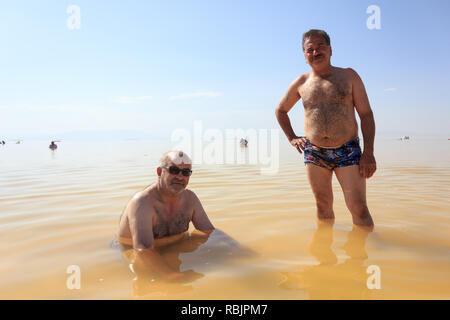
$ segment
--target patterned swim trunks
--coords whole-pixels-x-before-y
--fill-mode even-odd
[[[306,142],[304,152],[304,161],[305,165],[309,163],[332,170],[337,167],[344,167],[354,165],[358,165],[361,155],[361,149],[359,143],[359,139],[358,137],[354,139],[347,142],[341,146],[334,148],[325,148],[317,146],[311,143],[309,139],[306,139]]]

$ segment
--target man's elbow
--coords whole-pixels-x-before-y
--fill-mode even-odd
[[[208,235],[215,231],[215,227],[211,225],[210,227],[198,229],[197,230],[202,233]]]
[[[135,255],[136,258],[144,259],[144,260],[148,258],[152,258],[157,254],[155,249],[153,244],[152,246],[146,247],[134,247]]]
[[[207,221],[204,223],[200,226],[199,225],[199,230],[204,231],[211,231],[211,232],[215,230],[215,228],[212,223],[211,221]]]
[[[282,106],[277,106],[275,110],[275,114],[277,118],[281,116],[282,115],[288,114],[287,113],[283,108]]]
[[[194,224],[195,229],[202,232],[209,233],[213,232],[215,229],[215,228],[212,223],[208,218],[208,221],[204,221],[195,223]]]
[[[366,112],[365,113],[360,115],[360,120],[363,121],[374,121],[374,118],[372,110],[370,110]]]
[[[147,250],[149,250],[154,248],[154,241],[146,240],[148,241],[137,240],[139,241],[137,241],[133,243],[133,247],[136,251],[140,252],[144,252]]]

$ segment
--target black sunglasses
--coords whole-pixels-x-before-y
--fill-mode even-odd
[[[190,169],[181,169],[176,166],[172,166],[168,167],[169,166],[164,166],[162,167],[168,169],[169,173],[174,175],[178,175],[181,172],[183,176],[189,177],[192,173],[192,170]]]

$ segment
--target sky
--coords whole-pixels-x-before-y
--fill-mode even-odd
[[[234,128],[279,128],[273,112],[291,82],[301,74],[310,71],[301,50],[301,34],[312,28],[325,29],[330,36],[333,50],[332,65],[356,69],[364,82],[375,117],[377,135],[398,136],[408,135],[450,137],[449,35],[450,25],[450,1],[383,1],[379,0],[269,1],[195,1],[44,0],[40,1],[1,0],[0,8],[0,139],[81,137],[105,134],[131,138],[137,136],[166,137],[179,128],[192,129],[194,121],[202,121],[204,127],[221,129]],[[297,135],[303,134],[303,107],[300,100],[289,114]],[[366,12],[371,4],[380,7],[380,29],[369,29],[366,22],[374,12]],[[75,11],[68,10],[72,5],[79,9],[79,20]]]

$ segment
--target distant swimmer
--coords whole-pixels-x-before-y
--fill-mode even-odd
[[[332,176],[334,171],[343,191],[346,205],[351,213],[354,225],[373,227],[373,221],[366,202],[366,178],[370,178],[376,171],[376,164],[374,153],[375,122],[363,82],[357,73],[352,68],[339,68],[331,65],[330,60],[332,53],[329,36],[325,31],[312,29],[303,35],[302,43],[303,51],[306,61],[311,67],[311,71],[300,76],[292,82],[289,88],[276,109],[276,116],[279,123],[289,141],[300,153],[304,152],[304,160],[307,176],[316,201],[318,219],[334,219],[333,205]],[[304,129],[306,136],[300,137],[295,134],[291,125],[288,113],[301,98],[304,108]],[[359,116],[362,134],[364,139],[364,151],[361,150],[358,134],[358,125],[355,115],[355,109]]]
[[[182,151],[171,151],[164,154],[156,171],[158,178],[156,182],[134,195],[127,205],[120,218],[118,239],[121,244],[133,247],[138,253],[139,257],[149,267],[164,275],[169,279],[174,280],[183,276],[180,272],[171,270],[155,247],[179,240],[185,236],[191,221],[196,229],[208,234],[215,229],[204,210],[200,201],[193,191],[186,189],[192,172],[192,162],[189,156]]]
[[[247,147],[248,143],[248,141],[246,139],[242,138],[241,137],[240,144],[242,147]]]
[[[51,144],[49,146],[50,149],[54,150],[58,147],[57,146],[54,141],[51,141]]]

